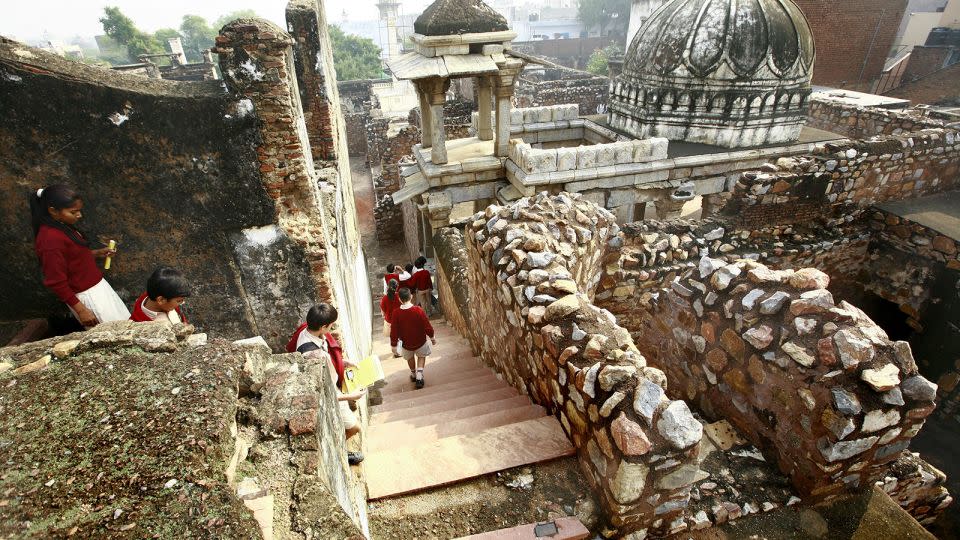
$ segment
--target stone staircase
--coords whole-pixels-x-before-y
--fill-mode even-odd
[[[409,368],[403,358],[393,358],[387,338],[376,336],[374,351],[381,358],[387,383],[381,390],[382,404],[371,407],[365,442],[364,474],[367,481],[369,499],[374,500],[456,482],[510,468],[572,455],[575,451],[557,420],[505,382],[473,356],[468,343],[453,328],[438,320],[433,322],[437,342],[425,368],[426,387],[417,391],[409,378]]]

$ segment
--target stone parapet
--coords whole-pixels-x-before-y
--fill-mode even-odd
[[[942,128],[944,123],[926,116],[925,110],[907,109],[890,110],[876,107],[867,107],[857,106],[816,94],[810,101],[807,125],[852,138],[867,138],[879,135],[900,135],[926,129]]]
[[[472,326],[468,337],[482,359],[512,384],[558,417],[577,449],[581,465],[611,520],[621,533],[660,534],[669,530],[671,521],[680,518],[689,501],[691,483],[698,477],[697,452],[703,429],[684,402],[666,398],[667,380],[662,371],[650,368],[625,329],[616,325],[613,315],[593,305],[591,299],[604,267],[618,262],[620,239],[612,213],[569,193],[552,196],[542,194],[502,207],[494,205],[475,215],[465,230],[471,313],[485,324]]]
[[[937,387],[919,375],[907,342],[894,342],[859,309],[845,302],[834,303],[825,273],[812,269],[774,271],[754,261],[742,260],[730,263],[706,257],[664,289],[638,298],[626,292],[612,302],[625,302],[641,313],[636,331],[645,337],[638,345],[652,364],[662,368],[674,383],[672,396],[695,400],[706,413],[726,418],[780,466],[803,495],[820,500],[871,483],[884,476],[890,461],[901,455],[933,409]]]

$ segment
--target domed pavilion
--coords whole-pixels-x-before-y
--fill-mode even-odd
[[[611,127],[639,138],[658,136],[672,140],[702,143],[734,148],[790,142],[798,139],[806,118],[815,53],[812,32],[804,15],[792,0],[670,0],[654,13],[638,31],[627,51],[622,72],[611,84],[609,119]]]

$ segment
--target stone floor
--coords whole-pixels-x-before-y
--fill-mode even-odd
[[[951,191],[935,195],[905,200],[886,202],[876,206],[881,209],[934,230],[954,240],[960,239],[960,191]]]

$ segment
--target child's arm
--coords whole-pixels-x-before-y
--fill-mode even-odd
[[[348,394],[338,393],[337,398],[338,401],[355,401],[361,399],[366,393],[366,388],[363,388]]]

